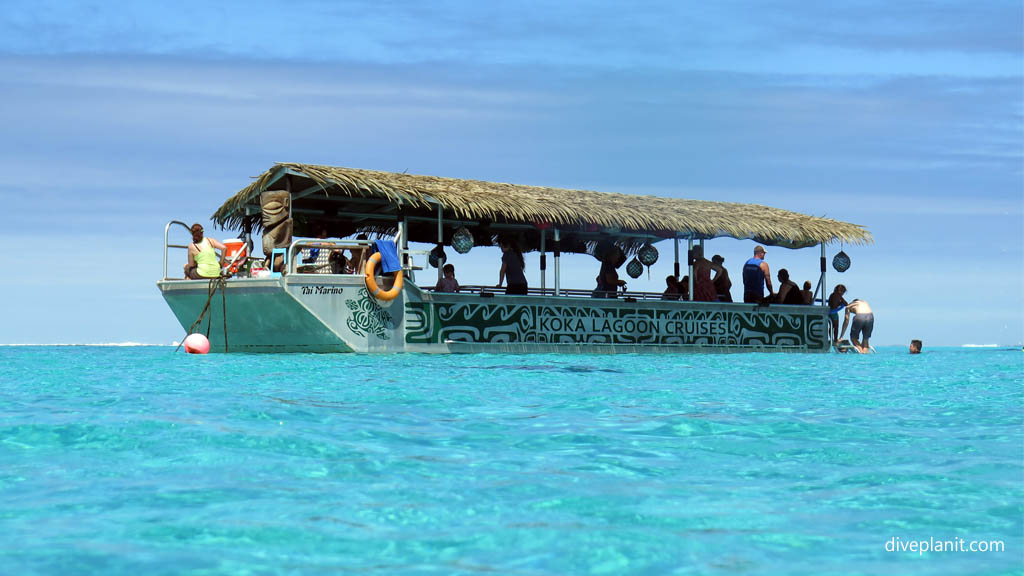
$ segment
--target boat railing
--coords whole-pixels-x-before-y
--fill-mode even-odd
[[[331,274],[331,267],[329,261],[325,263],[319,261],[324,260],[318,253],[318,262],[312,262],[305,266],[301,265],[299,257],[304,250],[317,249],[326,250],[328,254],[338,251],[350,250],[350,253],[354,251],[371,250],[375,247],[375,242],[370,240],[348,240],[314,239],[303,238],[294,240],[288,248],[286,270],[288,274],[302,273]],[[403,270],[409,271],[422,270],[423,266],[416,263],[416,257],[428,258],[429,250],[399,249],[399,255],[403,262]],[[363,275],[364,271],[352,269],[351,274]],[[359,259],[365,262],[365,257]]]
[[[600,292],[593,289],[582,289],[560,288],[557,295],[560,297],[597,299],[606,298],[617,299],[624,302],[647,301],[680,302],[692,302],[675,295],[666,295],[661,292],[621,291],[616,293]],[[491,285],[460,285],[458,294],[471,294],[483,297],[506,296],[505,288]],[[527,289],[527,296],[539,296],[552,297],[556,296],[553,288],[532,288]],[[710,302],[692,301],[698,304],[728,304],[751,305],[741,302]],[[426,292],[442,294],[429,286],[419,288]],[[815,306],[821,306],[820,302],[815,300]],[[779,304],[771,304],[771,306],[779,306]]]
[[[183,228],[188,235],[189,239],[191,239],[191,229],[186,223],[176,220],[172,220],[165,225],[164,238],[164,247],[165,245],[163,263],[163,279],[166,280],[170,279],[168,276],[168,266],[169,250],[172,248],[188,250],[188,244],[170,244],[169,237],[170,231],[173,226],[179,226]]]
[[[666,298],[662,292],[620,291],[613,293],[596,291],[592,289],[582,289],[560,288],[557,296],[583,298],[593,298],[597,299],[604,298],[619,299],[625,301],[636,301],[640,300],[649,301],[653,300],[662,301],[679,301],[679,298]],[[458,294],[475,294],[483,296],[505,296],[505,288],[485,285],[460,285]],[[527,296],[555,296],[555,290],[551,288],[531,288],[527,288]],[[434,291],[430,287],[422,289],[429,291]]]
[[[335,251],[351,251],[372,250],[376,242],[369,240],[346,240],[299,238],[293,240],[287,248],[274,249],[274,259],[281,258],[285,260],[284,270],[289,274],[303,273],[326,274],[332,273],[329,261],[324,257],[324,263],[311,263],[311,266],[302,266],[299,257],[304,249],[324,249],[328,255]],[[170,249],[188,250],[188,244],[171,243],[170,237],[172,228],[181,227],[191,240],[191,229],[184,221],[172,220],[165,225],[164,235],[163,280],[183,280],[183,276],[169,277],[168,270]],[[260,257],[248,255],[241,261],[236,263],[238,271],[234,277],[258,277],[260,269],[266,269],[265,274],[274,275],[269,256]],[[400,249],[399,253],[404,263],[403,269],[407,271],[423,270],[424,266],[416,264],[419,258],[424,263],[429,255],[429,250]],[[363,275],[363,270],[352,270],[351,274]]]

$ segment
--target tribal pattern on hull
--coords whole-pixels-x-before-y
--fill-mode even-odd
[[[383,309],[364,287],[360,289],[357,295],[357,300],[347,299],[344,304],[352,311],[346,322],[347,327],[356,335],[362,337],[367,333],[371,333],[383,340],[391,339],[388,333],[396,329],[390,313]]]
[[[406,302],[406,342],[410,344],[436,344],[445,342],[575,344],[609,344],[716,347],[721,346],[819,349],[824,347],[827,330],[825,317],[819,313],[806,313],[712,309],[632,309],[625,307],[568,306],[419,302]]]

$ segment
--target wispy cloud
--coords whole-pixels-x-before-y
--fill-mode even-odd
[[[0,17],[7,34],[0,38],[0,52],[11,54],[53,54],[161,55],[327,62],[394,64],[447,62],[477,65],[549,65],[591,68],[734,71],[747,73],[870,74],[922,74],[972,76],[1020,74],[1022,7],[1016,2],[956,3],[808,3],[789,0],[754,3],[575,2],[515,3],[448,1],[425,3],[416,2],[230,1],[214,3],[186,0],[169,4],[141,2],[112,4],[92,1],[12,0]]]

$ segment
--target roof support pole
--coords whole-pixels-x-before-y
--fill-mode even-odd
[[[820,279],[819,283],[821,288],[821,296],[823,306],[828,306],[826,275],[826,260],[827,262],[826,253],[826,246],[823,241],[821,244],[820,269]]]
[[[678,279],[680,274],[679,244],[679,239],[677,234],[674,238],[674,277]]]
[[[289,218],[294,217],[292,212],[294,203],[294,198],[292,197],[292,193],[291,178],[286,175],[285,178],[285,183],[286,191],[289,196]]]
[[[541,285],[542,294],[546,287],[546,230],[540,230],[540,263]]]
[[[402,251],[400,260],[403,267],[409,266],[409,269],[407,273],[408,278],[411,282],[415,282],[414,272],[409,261],[406,252],[408,249],[408,220],[403,213],[399,226],[400,224],[401,240],[401,246],[397,247]]]
[[[560,296],[560,232],[556,227],[554,230],[554,296]]]
[[[440,249],[443,245],[443,207],[438,203],[437,212],[437,245]],[[443,276],[443,272],[442,269],[443,265],[439,260],[439,265],[437,271],[437,278],[439,283]]]
[[[693,245],[693,239],[691,236],[688,240],[688,268],[689,272],[688,277],[688,299],[692,302],[694,295],[694,266],[692,253]]]

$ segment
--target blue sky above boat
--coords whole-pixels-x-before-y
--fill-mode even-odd
[[[872,303],[880,320],[877,342],[899,344],[917,336],[929,344],[1021,341],[1024,131],[1023,6],[1018,2],[918,4],[896,3],[718,3],[708,6],[600,3],[437,3],[321,2],[131,3],[14,1],[0,16],[6,33],[0,38],[0,115],[7,137],[0,143],[1,193],[17,217],[5,227],[8,246],[32,237],[41,249],[7,254],[14,273],[0,290],[0,298],[21,302],[6,342],[169,341],[181,337],[153,284],[160,272],[162,225],[172,218],[204,221],[226,198],[279,160],[551,186],[758,203],[867,225],[876,245],[846,249],[855,262],[849,273],[829,275]],[[771,269],[787,268],[800,280],[816,280],[817,251],[773,251]],[[496,255],[481,249],[457,264],[461,282],[497,281]],[[753,244],[715,240],[706,251],[725,255],[735,275]],[[670,267],[671,246],[661,243],[662,262],[630,287],[660,290]],[[597,264],[582,258],[568,265],[588,288]]]

